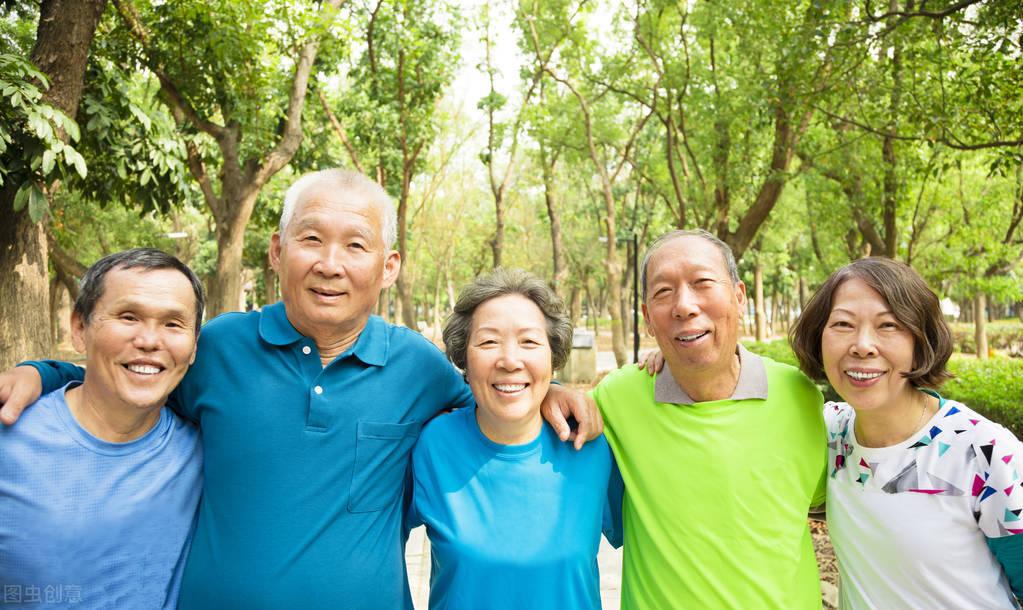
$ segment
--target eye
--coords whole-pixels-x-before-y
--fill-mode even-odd
[[[176,320],[171,320],[173,321],[169,321],[165,324],[167,328],[177,329],[184,329],[184,323],[180,321]]]
[[[897,322],[893,321],[884,321],[879,324],[881,329],[896,330],[900,330],[901,326]]]
[[[320,243],[321,240],[318,236],[309,234],[311,235],[306,235],[301,237],[300,240],[301,242],[310,243]]]
[[[843,320],[834,320],[829,325],[830,328],[852,328],[852,324],[847,321]]]
[[[354,249],[364,251],[366,251],[366,246],[361,242],[351,242],[348,247]]]
[[[124,321],[133,322],[138,320],[137,315],[136,317],[134,313],[126,312],[119,315],[118,318]]]

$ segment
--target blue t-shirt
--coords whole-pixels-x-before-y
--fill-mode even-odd
[[[239,608],[276,610],[282,608],[367,610],[411,608],[403,551],[402,521],[410,483],[410,452],[425,422],[447,407],[467,406],[473,402],[468,386],[436,346],[417,333],[371,316],[354,345],[323,368],[314,340],[299,333],[289,322],[282,302],[255,312],[223,314],[202,327],[195,361],[167,404],[200,424],[205,452],[205,483],[195,536],[185,568],[179,602],[182,610]],[[60,377],[82,373],[66,365],[37,364],[46,386]]]
[[[100,440],[81,427],[69,410],[62,389],[43,396],[25,412],[16,426],[0,427],[0,589],[4,594],[2,607],[119,608],[175,608],[184,558],[193,528],[202,482],[202,454],[198,430],[164,408],[156,425],[142,437],[123,444]]]
[[[561,441],[546,423],[536,439],[524,445],[503,445],[492,442],[479,430],[474,408],[466,408],[439,417],[426,427],[413,453],[414,491],[408,526],[426,525],[432,551],[430,608],[509,610],[564,610],[601,607],[597,555],[602,530],[616,547],[621,545],[621,482],[606,440],[601,436],[576,452],[572,445]]]

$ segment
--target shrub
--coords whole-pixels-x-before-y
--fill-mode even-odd
[[[986,327],[989,349],[1002,350],[1016,357],[1023,356],[1023,323],[1018,320],[990,321]],[[951,327],[956,350],[968,354],[976,354],[976,347],[974,332],[974,325],[970,323],[951,323]]]
[[[942,395],[961,402],[992,420],[1002,424],[1018,437],[1023,436],[1023,359],[995,358],[983,361],[970,357],[954,356],[949,365],[949,370],[957,376],[942,388]]]

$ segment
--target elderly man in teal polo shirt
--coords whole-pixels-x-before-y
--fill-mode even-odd
[[[205,480],[197,527],[181,585],[180,608],[411,608],[403,557],[402,515],[405,510],[409,455],[424,422],[445,408],[470,406],[472,397],[467,385],[438,349],[419,334],[372,316],[380,292],[395,282],[402,262],[391,246],[397,231],[393,204],[381,187],[359,173],[328,169],[301,177],[287,192],[279,230],[272,238],[269,257],[280,278],[283,301],[257,312],[225,314],[205,325],[200,336],[196,362],[167,403],[202,427]],[[69,364],[45,362],[17,368],[0,376],[0,400],[6,401],[2,420],[10,424],[40,385],[48,391],[83,373]],[[599,432],[599,417],[579,394],[565,391],[544,410],[552,425],[569,435],[561,410],[571,411],[580,422],[579,438]]]

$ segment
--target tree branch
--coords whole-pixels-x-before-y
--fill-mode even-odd
[[[364,174],[366,173],[359,160],[357,152],[349,139],[345,130],[330,107],[325,95],[323,91],[319,91],[318,95],[325,113],[332,127],[344,146],[355,168],[360,172]]]

